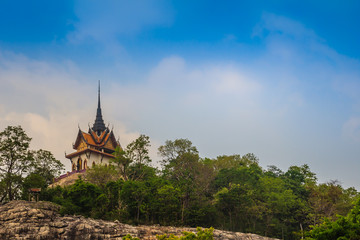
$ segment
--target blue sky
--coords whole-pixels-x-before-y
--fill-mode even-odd
[[[0,128],[20,123],[33,139],[33,148],[44,148],[50,150],[69,167],[63,151],[72,152],[71,145],[75,139],[78,125],[84,130],[95,120],[97,81],[101,79],[104,120],[112,125],[122,144],[126,145],[141,133],[149,135],[152,141],[151,155],[155,163],[158,159],[155,149],[167,139],[188,138],[197,146],[202,157],[215,157],[222,154],[244,154],[252,152],[259,157],[261,166],[275,165],[285,170],[292,165],[308,164],[322,182],[338,179],[345,187],[355,186],[360,190],[360,146],[360,28],[359,1],[147,1],[4,1],[0,3]]]

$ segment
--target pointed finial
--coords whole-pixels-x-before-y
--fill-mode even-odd
[[[98,82],[98,105],[97,112],[94,124],[92,128],[93,131],[96,132],[96,133],[99,137],[103,131],[106,130],[106,127],[103,120],[101,111],[100,98],[100,79]]]
[[[100,80],[98,80],[98,108],[100,108]]]

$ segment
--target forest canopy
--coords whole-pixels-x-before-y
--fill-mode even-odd
[[[355,188],[343,188],[339,182],[318,183],[316,176],[306,164],[299,166],[291,166],[285,171],[271,165],[265,169],[259,165],[259,159],[252,153],[241,155],[222,155],[215,158],[201,158],[197,149],[189,139],[168,140],[157,149],[163,167],[159,168],[152,166],[149,154],[150,140],[148,136],[142,135],[123,149],[117,148],[110,165],[99,165],[87,170],[86,174],[72,185],[64,187],[48,188],[54,177],[60,174],[63,166],[50,152],[43,150],[34,151],[28,149],[31,140],[20,126],[8,126],[0,135],[0,192],[1,202],[19,199],[28,199],[27,190],[32,187],[42,187],[40,199],[61,204],[61,214],[80,214],[88,217],[119,221],[131,224],[154,224],[178,226],[209,227],[233,231],[248,232],[285,239],[336,239],[343,236],[350,240],[354,236],[359,236],[359,219],[358,215],[359,203],[359,195]],[[345,235],[340,231],[340,227],[344,229]]]

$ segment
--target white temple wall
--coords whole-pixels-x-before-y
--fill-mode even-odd
[[[72,166],[72,171],[76,170],[78,169],[78,165],[79,163],[80,170],[87,168],[91,168],[94,164],[97,165],[101,164],[105,165],[106,163],[108,166],[111,158],[107,156],[103,156],[99,154],[92,152],[91,153],[89,158],[89,153],[87,154],[84,153],[75,157],[71,158]],[[79,160],[80,158],[80,162]]]

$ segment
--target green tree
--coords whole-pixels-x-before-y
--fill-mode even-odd
[[[342,216],[338,216],[337,220],[333,221],[333,222],[327,218],[324,219],[322,223],[314,226],[312,228],[307,234],[307,239],[326,240],[356,240],[360,239],[360,198],[351,210],[346,217]]]
[[[105,189],[104,188],[108,182],[118,180],[120,177],[118,171],[116,171],[115,167],[111,165],[107,166],[108,165],[96,165],[86,171],[85,175],[85,179],[91,183],[96,185],[103,189]]]
[[[191,141],[187,139],[177,139],[173,141],[169,140],[165,141],[165,145],[160,146],[158,149],[158,153],[162,158],[162,165],[165,166],[169,166],[170,163],[175,160],[180,156],[186,153],[198,155],[198,151],[195,146],[193,146]]]
[[[213,183],[213,187],[218,190],[223,188],[224,187],[228,187],[230,183],[238,184],[242,184],[246,183],[249,185],[253,186],[255,188],[259,183],[259,179],[262,177],[263,173],[262,169],[258,164],[254,163],[255,164],[251,164],[248,166],[240,166],[235,168],[235,167],[227,169],[228,168],[221,169],[216,176]]]
[[[310,189],[310,195],[308,201],[309,206],[311,207],[312,211],[309,215],[309,220],[311,225],[315,225],[320,223],[324,217],[332,220],[336,219],[336,214],[345,215],[351,209],[353,205],[352,203],[357,196],[356,191],[354,192],[352,188],[347,191],[345,191],[337,181],[332,181],[330,182],[317,185],[312,185]]]
[[[291,189],[298,197],[304,200],[308,200],[309,194],[308,187],[315,184],[317,179],[315,173],[311,172],[309,167],[306,164],[299,167],[300,166],[290,166],[287,172],[285,172],[282,176],[287,186],[287,188]]]
[[[120,219],[123,214],[123,203],[121,197],[120,199],[120,194],[124,181],[123,179],[119,179],[116,181],[112,181],[108,182],[103,190],[104,194],[106,194],[108,201],[107,211],[102,218],[107,220],[111,220]]]
[[[177,225],[179,222],[181,211],[180,213],[181,205],[180,199],[181,195],[181,190],[175,187],[170,184],[166,184],[157,189],[156,200],[152,203],[155,204],[156,214],[158,218],[161,225]]]
[[[21,198],[25,200],[28,200],[29,196],[29,189],[32,188],[41,188],[42,190],[46,188],[48,185],[46,179],[42,176],[38,174],[34,173],[30,173],[26,178],[25,177],[22,183],[22,196]]]
[[[53,183],[54,177],[56,177],[60,175],[63,170],[64,172],[64,165],[60,161],[56,159],[50,151],[39,149],[41,150],[33,151],[33,160],[31,172],[35,174],[37,174],[41,176],[45,179],[47,185]]]
[[[21,185],[24,175],[30,170],[34,163],[31,152],[29,149],[31,138],[27,136],[24,130],[19,126],[9,126],[2,132],[0,132],[0,174],[2,190],[0,198],[0,202],[6,201],[10,201],[16,199],[20,197]]]
[[[227,169],[239,167],[239,166],[244,164],[240,155],[236,154],[237,155],[223,155],[219,156],[215,159],[206,159],[205,158],[204,163],[212,167],[217,174],[221,169]]]
[[[120,172],[123,176],[125,180],[131,179],[132,180],[139,180],[143,178],[147,175],[151,174],[152,168],[148,168],[151,161],[149,154],[150,141],[148,136],[142,134],[135,140],[129,144],[127,146],[125,151],[119,150],[115,152],[115,159],[113,160],[117,165],[120,170]]]
[[[199,156],[196,154],[188,153],[184,153],[179,156],[169,164],[167,169],[172,169],[166,173],[173,184],[181,190],[181,220],[183,224],[186,218],[185,214],[186,210],[190,207],[192,195],[197,192],[197,188],[195,180],[196,175],[202,174],[199,171]]]
[[[211,183],[214,177],[214,170],[207,164],[203,161],[200,160],[196,147],[192,145],[191,141],[184,139],[178,139],[173,141],[166,141],[164,145],[159,147],[159,155],[162,157],[163,171],[164,178],[170,181],[172,185],[180,190],[181,210],[181,223],[193,226],[207,221],[210,217],[205,216],[211,212],[211,208],[209,208],[211,199],[207,196],[211,196],[210,189]]]
[[[22,199],[27,200],[28,198],[28,192],[30,188],[41,188],[43,192],[44,190],[49,184],[53,183],[54,177],[60,175],[62,170],[64,170],[64,165],[60,161],[56,159],[51,152],[41,149],[37,151],[32,151],[32,162],[29,168],[27,176],[23,178],[22,185]]]
[[[245,231],[245,227],[244,220],[246,221],[246,216],[249,216],[249,211],[253,204],[253,200],[251,197],[251,192],[244,185],[236,184],[230,184],[227,188],[225,187],[216,193],[215,196],[216,206],[219,211],[223,213],[224,217],[223,220],[224,222],[222,223],[224,228],[234,231]]]
[[[122,149],[120,146],[116,147],[114,154],[113,152],[114,158],[115,159],[111,159],[110,162],[111,163],[115,164],[115,165],[120,173],[121,176],[125,181],[128,180],[128,170],[130,163],[131,165],[132,160],[127,156],[127,152]]]
[[[292,190],[287,188],[286,184],[282,178],[277,178],[266,176],[261,179],[261,186],[262,196],[265,206],[263,217],[264,217],[264,235],[278,237],[284,239],[290,239],[294,238],[293,231],[298,230],[299,223],[296,218],[297,216],[297,212],[303,208],[303,204],[299,199],[293,192]],[[294,230],[294,225],[297,227]]]
[[[69,186],[65,188],[62,194],[62,198],[56,198],[60,202],[56,202],[60,204],[64,207],[61,210],[62,213],[67,214],[79,214],[83,215],[87,217],[93,216],[94,217],[99,217],[96,213],[100,210],[97,208],[107,204],[107,200],[104,197],[103,193],[99,187],[91,183],[83,181],[82,179],[78,179],[74,184]]]
[[[265,175],[272,177],[283,177],[284,173],[282,170],[277,167],[273,165],[270,165],[265,173]]]
[[[144,212],[147,211],[147,202],[149,201],[146,201],[150,192],[145,183],[141,181],[137,181],[129,180],[124,183],[124,184],[121,190],[120,195],[120,196],[124,203],[130,216],[135,216],[135,222],[139,224],[140,218],[142,213],[146,213]]]
[[[150,163],[151,161],[149,154],[150,141],[148,136],[141,134],[138,138],[126,146],[126,154],[127,156],[131,161],[140,165],[146,165]]]

